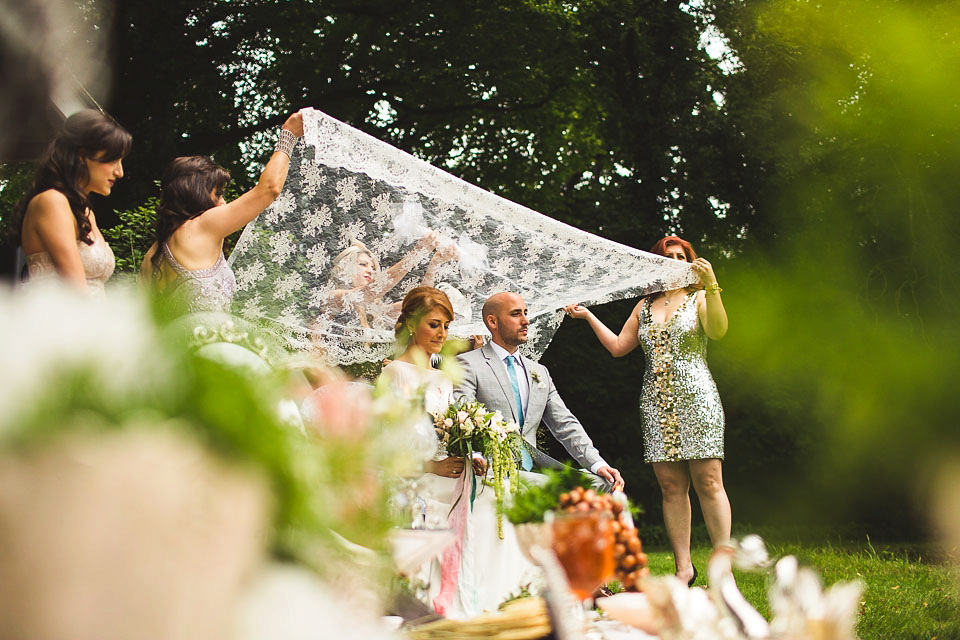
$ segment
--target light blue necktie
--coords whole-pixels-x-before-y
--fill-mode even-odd
[[[517,407],[518,425],[523,427],[523,409],[516,370],[514,363],[514,356],[511,355],[506,358],[506,367],[512,386]],[[533,468],[533,463],[531,455],[527,449],[523,448],[521,451],[521,465],[524,470],[529,471]]]

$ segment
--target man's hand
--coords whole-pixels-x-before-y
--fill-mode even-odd
[[[619,471],[611,466],[604,466],[597,469],[596,474],[603,478],[612,484],[612,490],[622,490],[624,487],[624,482]]]

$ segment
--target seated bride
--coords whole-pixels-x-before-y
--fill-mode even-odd
[[[488,464],[481,456],[470,460],[468,470],[465,458],[451,456],[440,446],[434,460],[427,464],[420,485],[428,506],[428,518],[447,522],[459,538],[427,570],[429,601],[436,611],[449,618],[468,618],[488,610],[494,610],[507,598],[518,593],[536,573],[536,569],[521,554],[512,525],[503,522],[503,540],[499,535],[494,491],[478,482],[476,496],[471,506],[469,472],[484,477]],[[440,353],[446,343],[449,327],[454,318],[453,307],[446,293],[433,287],[421,286],[413,289],[404,297],[395,330],[400,354],[383,369],[382,375],[400,395],[409,398],[423,398],[424,410],[433,415],[441,413],[453,402],[453,383],[447,375],[430,364],[430,356]]]

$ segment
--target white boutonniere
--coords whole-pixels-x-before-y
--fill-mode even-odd
[[[538,372],[531,372],[531,379],[535,385],[539,388],[544,388],[545,385],[540,376]]]

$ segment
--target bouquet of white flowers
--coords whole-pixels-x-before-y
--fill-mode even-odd
[[[468,460],[480,452],[487,460],[493,473],[492,483],[495,493],[498,510],[498,536],[503,539],[502,518],[503,505],[506,492],[506,481],[517,469],[524,445],[519,426],[514,421],[505,419],[499,411],[491,412],[480,402],[461,399],[449,405],[445,412],[434,414],[434,422],[438,437],[451,455],[461,456]],[[470,466],[465,464],[465,474]]]

